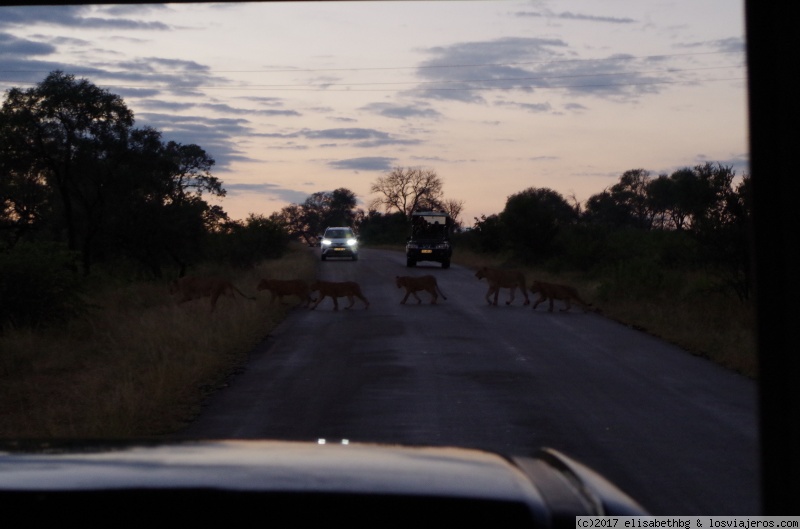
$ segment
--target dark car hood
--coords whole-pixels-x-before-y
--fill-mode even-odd
[[[81,504],[85,495],[104,492],[103,505],[114,505],[125,491],[147,492],[147,502],[157,504],[160,490],[173,506],[190,497],[173,495],[177,492],[194,492],[218,505],[236,496],[229,493],[257,495],[261,506],[278,496],[285,499],[302,497],[309,507],[324,498],[358,498],[359,505],[369,504],[369,498],[380,498],[384,503],[392,498],[415,498],[430,501],[480,502],[489,505],[514,505],[526,511],[541,526],[549,526],[562,512],[573,521],[576,514],[594,515],[605,514],[629,515],[646,513],[639,505],[591,470],[553,450],[543,450],[532,458],[509,458],[479,450],[435,447],[410,447],[358,444],[325,444],[269,441],[219,440],[120,445],[112,443],[74,446],[35,445],[6,447],[0,454],[0,503],[28,508],[25,500],[35,496],[38,502]]]

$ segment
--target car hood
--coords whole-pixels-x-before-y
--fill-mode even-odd
[[[366,498],[417,498],[484,501],[523,506],[530,516],[546,527],[558,513],[566,511],[568,516],[611,514],[623,515],[646,514],[638,504],[590,469],[556,451],[544,449],[532,457],[510,458],[478,450],[440,447],[412,447],[358,444],[330,444],[274,441],[214,440],[159,443],[105,443],[61,445],[37,444],[0,446],[0,499],[12,492],[18,499],[26,494],[69,493],[70,504],[80,503],[79,493],[98,491],[219,491],[270,494],[307,494],[317,498],[330,495]]]

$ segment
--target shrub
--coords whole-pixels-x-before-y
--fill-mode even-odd
[[[54,243],[36,242],[38,243],[22,243],[0,253],[0,329],[7,326],[24,327],[35,327],[64,322],[71,318],[84,312],[87,307],[81,296],[83,284],[82,278],[77,271],[77,254],[68,251],[61,245]]]

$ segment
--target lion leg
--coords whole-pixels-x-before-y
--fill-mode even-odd
[[[523,306],[526,306],[530,304],[530,300],[528,295],[527,290],[524,285],[521,287],[521,291],[525,299]]]
[[[212,293],[210,300],[211,311],[213,312],[215,310],[216,304],[218,299],[221,294],[222,293],[218,291]]]
[[[506,305],[509,305],[514,301],[515,297],[515,292],[517,287],[513,286],[509,288],[510,292],[509,298],[506,302]]]
[[[539,304],[546,300],[540,295],[535,302],[532,307],[532,310],[535,310]]]
[[[370,305],[368,301],[363,295],[359,294],[356,295],[363,301],[365,305],[365,309],[367,309],[369,306]]]
[[[421,304],[422,300],[421,299],[416,292],[412,291],[413,296],[414,296],[417,301],[418,304]]]
[[[489,303],[493,305],[493,306],[497,306],[499,293],[499,287],[492,287],[492,291],[494,294],[493,301]]]
[[[446,300],[447,299],[446,297],[438,286],[438,284],[436,288],[436,289],[441,297]]]
[[[334,310],[337,311],[338,311],[338,300],[336,295],[335,294],[331,296],[333,300],[334,306]]]
[[[582,304],[584,312],[588,312],[591,306],[591,304],[584,301],[583,299],[579,298],[578,299],[581,304]]]
[[[432,289],[428,292],[432,295],[430,304],[436,304],[438,296],[435,289]]]
[[[345,309],[349,309],[354,306],[355,302],[355,297],[352,295],[348,295],[347,297],[349,302],[348,306],[345,307]]]
[[[322,293],[320,293],[320,296],[312,306],[310,306],[310,310],[314,310],[320,303],[324,298],[325,296],[322,295]]]

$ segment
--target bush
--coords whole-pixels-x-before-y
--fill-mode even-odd
[[[22,243],[0,253],[0,328],[9,326],[20,327],[35,327],[64,322],[84,312],[87,307],[81,296],[83,285],[82,277],[77,272],[77,255],[66,250],[61,244],[39,242],[37,243]]]
[[[226,225],[226,230],[212,235],[211,261],[233,266],[242,269],[250,268],[266,259],[278,259],[285,254],[289,246],[289,237],[285,230],[277,223],[262,216],[251,215],[243,222],[233,222]]]

